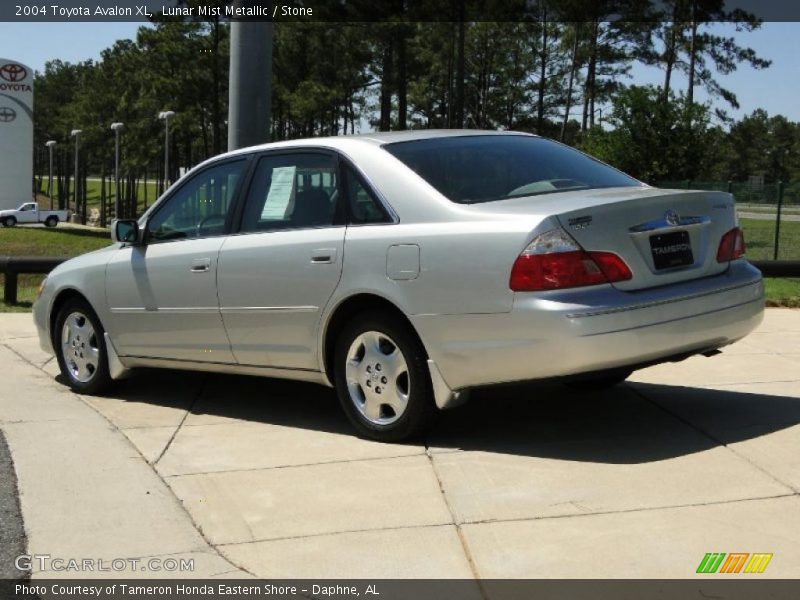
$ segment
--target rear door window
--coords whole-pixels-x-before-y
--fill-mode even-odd
[[[347,194],[347,199],[351,222],[355,224],[373,224],[391,222],[388,214],[374,194],[350,165],[345,164],[343,169]]]

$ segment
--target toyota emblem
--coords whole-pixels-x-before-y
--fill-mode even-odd
[[[21,65],[13,63],[9,63],[0,67],[0,78],[12,83],[18,82],[24,80],[27,76],[27,70]]]
[[[667,224],[674,226],[680,224],[680,217],[678,213],[674,210],[670,209],[671,210],[666,211],[664,215],[665,220]]]
[[[14,121],[17,115],[15,110],[9,107],[4,106],[0,108],[0,123],[6,123]]]

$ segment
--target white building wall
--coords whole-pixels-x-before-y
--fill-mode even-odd
[[[15,208],[21,203],[32,199],[33,157],[33,70],[15,60],[0,58],[0,209]]]

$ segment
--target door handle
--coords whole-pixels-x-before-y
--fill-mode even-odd
[[[336,248],[320,248],[312,251],[311,260],[312,264],[330,264],[335,262],[337,254]]]
[[[208,272],[210,268],[210,258],[202,258],[200,259],[193,259],[191,265],[190,271],[193,273],[201,273]]]

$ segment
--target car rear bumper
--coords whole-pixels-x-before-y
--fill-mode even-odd
[[[724,274],[698,280],[635,292],[620,291],[610,285],[540,293],[517,293],[512,312],[499,314],[440,315],[418,315],[411,318],[447,386],[454,390],[495,383],[558,377],[656,362],[724,346],[744,337],[758,325],[763,317],[763,285],[760,272],[744,260],[733,262]]]

